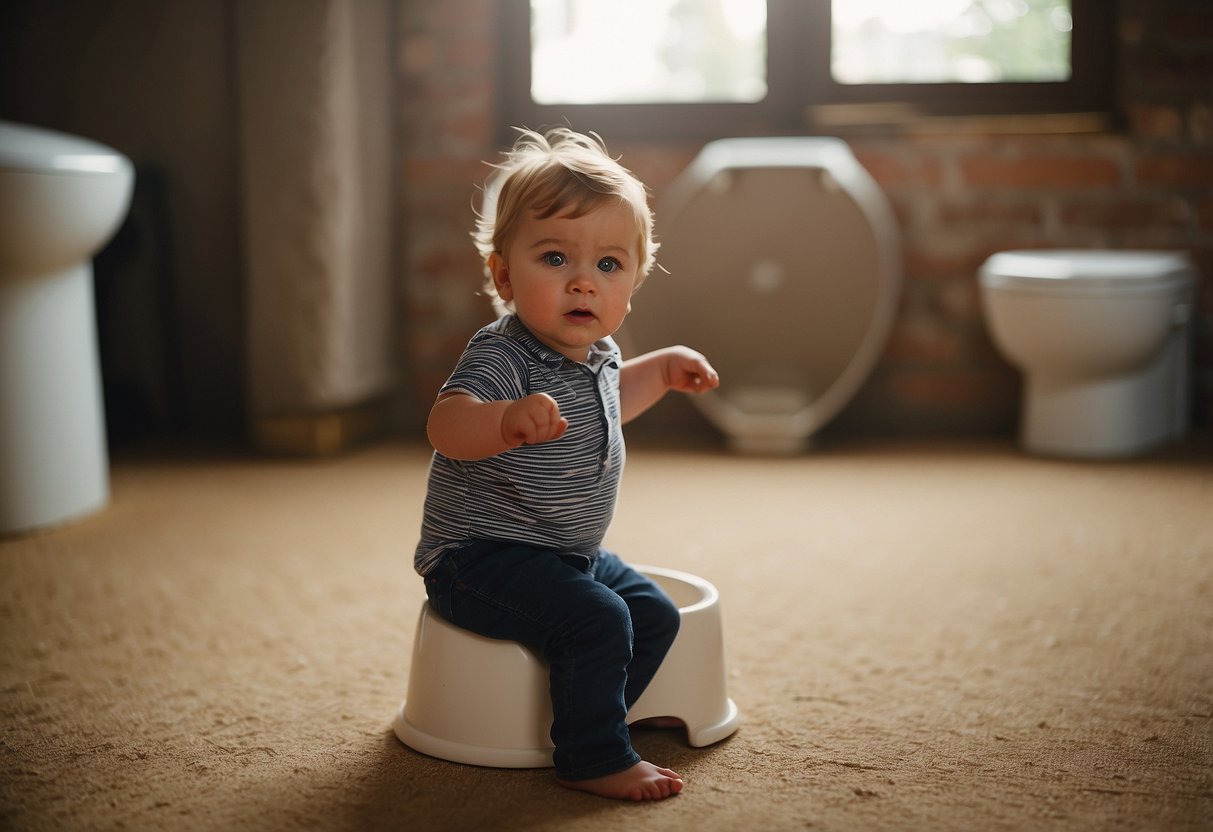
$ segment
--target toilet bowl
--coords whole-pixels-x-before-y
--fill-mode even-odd
[[[399,741],[422,753],[451,761],[491,767],[523,768],[552,766],[553,745],[549,735],[552,717],[547,664],[539,654],[517,642],[485,638],[444,621],[426,602],[422,606],[415,635],[406,697],[392,724]],[[635,567],[661,587],[679,608],[681,622],[678,634],[652,681],[627,714],[628,724],[651,717],[675,717],[685,724],[688,742],[695,748],[713,744],[733,734],[741,723],[738,709],[728,694],[719,593],[711,583],[693,574],[655,567]]]
[[[723,139],[706,145],[660,200],[656,212],[659,268],[645,283],[626,322],[624,346],[640,352],[679,342],[704,352],[721,374],[720,388],[690,399],[733,448],[740,452],[796,453],[808,448],[812,436],[850,402],[869,375],[887,339],[897,305],[900,282],[900,258],[897,226],[886,198],[843,141],[832,138]]]
[[[1021,447],[1033,454],[1070,457],[1119,457],[1140,453],[1182,436],[1189,426],[1190,320],[1193,313],[1195,274],[1189,258],[1178,252],[1068,250],[1004,251],[988,258],[979,273],[982,310],[995,348],[1024,375],[1019,434]]]
[[[91,258],[117,230],[129,207],[134,177],[131,162],[116,151],[91,141],[48,130],[0,121],[0,533],[29,531],[72,520],[102,508],[109,501],[108,466],[96,331]]]

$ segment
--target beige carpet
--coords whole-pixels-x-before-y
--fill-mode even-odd
[[[633,448],[610,544],[632,560],[693,571],[715,582],[722,594],[732,694],[745,716],[738,735],[707,749],[690,749],[675,732],[638,733],[641,753],[684,774],[684,794],[656,805],[618,804],[558,788],[547,770],[492,770],[429,759],[400,745],[388,723],[405,691],[415,615],[424,594],[409,564],[418,522],[427,457],[420,446],[390,444],[319,464],[173,455],[118,458],[113,468],[114,500],[105,513],[50,534],[0,541],[0,710],[3,720],[1,827],[8,829],[455,830],[1072,830],[1213,829],[1213,448],[1203,442],[1131,463],[1084,464],[1026,459],[1009,444],[835,445],[796,459],[743,459],[714,450]]]

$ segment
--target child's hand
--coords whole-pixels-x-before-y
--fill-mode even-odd
[[[564,434],[568,426],[568,421],[560,415],[559,406],[551,396],[541,393],[536,393],[512,402],[503,414],[501,425],[502,437],[511,449],[524,444],[537,444],[557,439]]]
[[[718,374],[703,355],[686,347],[681,346],[668,349],[663,370],[664,379],[668,389],[687,393],[701,393],[719,386],[719,378]]]

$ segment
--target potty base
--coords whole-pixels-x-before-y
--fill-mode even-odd
[[[486,638],[462,629],[440,618],[425,602],[419,615],[407,696],[393,722],[394,733],[405,745],[428,755],[456,762],[495,767],[528,768],[551,766],[553,748],[549,734],[552,718],[548,686],[548,666],[537,653],[515,642]],[[726,692],[726,675],[718,592],[710,583],[690,574],[651,567],[636,567],[669,594],[682,615],[680,631],[652,682],[628,714],[629,723],[652,717],[674,717],[686,724],[688,743],[699,748],[720,741],[737,731],[741,714]]]
[[[452,740],[429,733],[425,729],[408,721],[408,704],[406,700],[401,706],[392,724],[393,730],[398,739],[411,748],[426,755],[454,762],[490,767],[509,768],[543,768],[552,766],[554,748],[549,741],[545,747],[523,748],[507,748]]]

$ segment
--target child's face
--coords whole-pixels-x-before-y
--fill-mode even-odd
[[[530,210],[521,218],[506,252],[491,254],[488,264],[498,293],[504,301],[512,301],[517,316],[541,342],[572,360],[585,362],[590,345],[617,331],[630,309],[630,299],[637,280],[639,267],[639,243],[634,215],[626,205],[609,203],[576,218],[562,216],[540,219]]]

